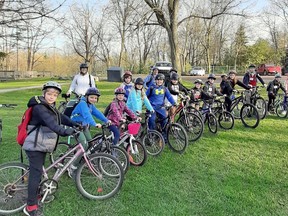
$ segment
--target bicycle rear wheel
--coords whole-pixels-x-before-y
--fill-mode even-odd
[[[179,117],[177,121],[177,123],[181,124],[185,129],[186,130],[189,142],[189,143],[192,142],[196,141],[202,136],[204,128],[204,125],[202,120],[197,114],[188,112],[187,114],[186,112],[186,117],[184,114]]]
[[[183,126],[177,123],[172,123],[168,126],[167,131],[167,136],[168,146],[174,151],[181,154],[186,150],[188,143],[188,139],[187,134]]]
[[[57,145],[57,147],[55,151],[50,154],[50,160],[51,164],[55,162],[58,158],[62,157],[69,149],[70,151],[70,145],[66,142],[59,142]],[[71,157],[64,158],[66,159],[60,162],[61,164],[65,164],[66,160],[73,157],[73,155],[69,156]]]
[[[27,169],[28,171],[28,166],[24,164],[15,162],[9,162],[11,163],[2,164],[0,167],[0,215],[8,215],[16,213],[22,210],[26,205],[28,193],[28,176]]]
[[[85,197],[90,199],[101,200],[107,199],[113,196],[121,189],[124,179],[124,175],[122,167],[119,161],[111,155],[102,153],[97,153],[89,156],[89,161],[97,175],[92,172],[87,164],[88,163],[82,163],[78,168],[76,174],[76,186],[80,193]]]
[[[123,169],[124,173],[126,173],[129,169],[130,165],[128,152],[127,154],[126,150],[119,146],[111,146],[110,149],[110,151],[106,150],[106,153],[110,154],[117,159],[120,163]]]
[[[215,115],[211,113],[208,113],[207,115],[207,119],[206,119],[208,124],[208,128],[210,132],[216,134],[218,130],[218,126],[217,119]]]
[[[148,154],[153,156],[157,156],[158,155],[163,151],[165,144],[165,142],[163,136],[158,131],[154,130],[148,130],[148,131],[143,137],[142,142],[146,149]]]
[[[234,117],[235,119],[239,119],[241,118],[240,114],[241,108],[242,108],[244,104],[243,105],[243,101],[239,101],[234,107],[232,104],[231,113]]]
[[[241,120],[244,126],[247,127],[252,128],[256,128],[259,124],[260,120],[258,112],[255,106],[251,104],[244,104],[240,112]]]
[[[282,118],[286,118],[288,113],[287,111],[287,107],[283,105],[285,104],[282,102],[280,104],[279,102],[276,106],[276,113],[278,117]]]
[[[260,119],[264,119],[266,117],[267,113],[267,104],[265,100],[261,97],[258,97],[257,99],[256,97],[255,106],[258,112],[259,116]]]
[[[223,129],[228,130],[233,128],[234,126],[234,119],[233,115],[229,112],[228,111],[224,111],[220,113],[218,119],[219,126]]]
[[[147,159],[147,151],[144,145],[140,142],[136,140],[133,140],[132,143],[132,148],[129,142],[126,148],[126,150],[129,156],[129,160],[132,165],[137,166],[143,166]]]

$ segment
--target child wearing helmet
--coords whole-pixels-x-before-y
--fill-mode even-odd
[[[153,67],[152,69],[152,73],[147,76],[144,80],[144,88],[147,89],[151,86],[155,84],[155,77],[157,76],[158,72],[159,72],[157,67]]]
[[[151,112],[154,112],[154,110],[151,105],[147,97],[143,88],[144,82],[142,78],[137,78],[135,81],[134,86],[131,91],[128,98],[127,103],[128,108],[134,112],[136,114],[141,114],[142,112],[142,106],[144,102],[146,108]]]
[[[215,74],[209,74],[208,79],[209,80],[205,82],[203,89],[203,91],[209,95],[211,97],[213,97],[215,94],[219,96],[223,96],[223,94],[217,89],[215,84],[214,83],[216,79],[216,78]]]
[[[281,81],[281,75],[277,73],[275,76],[274,80],[270,82],[269,83],[267,87],[268,97],[268,112],[274,112],[273,108],[274,106],[275,99],[280,88],[285,94],[285,95],[287,94],[286,90],[282,84]]]
[[[110,105],[110,106],[107,117],[111,122],[111,126],[109,126],[109,128],[113,133],[114,134],[113,145],[115,145],[118,143],[120,136],[120,132],[118,128],[120,124],[121,121],[124,122],[126,121],[124,114],[126,113],[132,120],[136,120],[137,116],[133,113],[133,111],[128,108],[124,100],[125,94],[125,89],[119,87],[115,89],[114,94],[115,92],[115,97]],[[137,118],[140,120],[141,122],[141,118]]]
[[[164,86],[164,84],[165,76],[160,73],[156,75],[155,80],[155,84],[151,86],[147,89],[146,94],[152,106],[155,111],[149,119],[148,125],[149,124],[149,129],[156,129],[156,115],[161,121],[161,125],[164,129],[164,127],[167,121],[166,116],[167,118],[167,113],[165,107],[165,98],[167,98],[170,103],[175,107],[176,103],[168,89]]]
[[[68,91],[67,91],[66,95],[70,95],[73,92],[80,96],[84,95],[89,87],[95,87],[95,80],[93,76],[88,73],[88,65],[87,63],[83,63],[81,64],[80,65],[80,72],[74,76],[74,77]]]
[[[126,71],[123,76],[123,83],[119,86],[125,90],[125,101],[127,101],[129,94],[133,86],[132,77],[132,72],[130,71]]]
[[[28,126],[29,133],[25,140],[22,148],[25,151],[29,161],[29,168],[30,170],[28,182],[28,194],[27,205],[23,210],[26,215],[39,214],[40,212],[38,205],[38,191],[46,155],[48,153],[53,152],[60,136],[66,136],[74,134],[75,130],[72,128],[65,128],[61,125],[72,126],[77,126],[77,123],[72,121],[66,116],[58,112],[56,108],[56,100],[58,96],[62,91],[61,86],[57,82],[49,81],[43,85],[43,96],[35,96],[30,99],[27,106],[33,108],[32,116]],[[52,200],[53,196],[49,199]]]
[[[195,86],[191,89],[190,103],[192,103],[192,106],[199,110],[200,106],[200,101],[201,99],[208,100],[206,99],[210,99],[213,97],[210,97],[207,93],[203,91],[203,81],[200,79],[196,79],[194,82]]]

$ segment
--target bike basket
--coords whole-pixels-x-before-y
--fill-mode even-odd
[[[141,126],[141,123],[130,123],[128,126],[128,130],[129,134],[135,135],[138,134],[139,130]]]

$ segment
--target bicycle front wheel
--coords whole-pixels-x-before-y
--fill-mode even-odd
[[[16,213],[22,210],[26,205],[27,198],[28,194],[28,166],[24,164],[15,162],[3,164],[0,167],[0,215],[8,215]]]
[[[147,159],[147,151],[144,145],[140,142],[136,140],[133,140],[131,145],[128,143],[126,150],[129,156],[129,160],[132,165],[137,166],[143,166]]]
[[[261,97],[258,97],[257,99],[256,97],[255,106],[258,112],[259,116],[260,119],[264,119],[266,117],[267,113],[267,104],[265,100]]]
[[[173,123],[169,125],[167,131],[167,136],[168,146],[174,151],[181,154],[186,150],[188,143],[188,139],[187,134],[183,126],[177,123]]]
[[[143,144],[144,145],[146,149],[148,154],[153,156],[157,156],[158,155],[163,151],[165,144],[165,142],[163,136],[158,131],[154,130],[148,130],[148,132],[144,135],[142,140]]]
[[[231,109],[231,113],[234,117],[235,119],[239,119],[241,118],[240,113],[241,109],[243,106],[243,101],[239,100],[241,101],[238,101],[236,105],[233,106],[233,103]]]
[[[218,126],[217,119],[215,115],[211,113],[208,113],[207,116],[208,128],[210,132],[216,134],[218,130]]]
[[[197,114],[188,112],[187,111],[186,115],[182,115],[178,118],[177,123],[181,124],[185,129],[188,137],[189,142],[193,142],[196,141],[202,136],[204,128],[204,125],[202,120]]]
[[[126,150],[119,146],[112,146],[111,145],[109,153],[107,150],[107,154],[108,153],[115,157],[120,163],[123,169],[123,170],[125,174],[128,170],[130,166],[129,157],[128,152],[127,154]]]
[[[224,111],[220,113],[218,119],[219,126],[223,129],[228,130],[233,128],[234,126],[234,119],[233,115],[229,112],[228,111]]]
[[[254,105],[250,104],[244,104],[242,108],[241,109],[240,114],[241,120],[244,126],[247,127],[252,128],[256,128],[259,124],[260,120],[259,115],[257,109]]]
[[[107,199],[113,196],[121,189],[124,179],[124,175],[122,167],[119,161],[111,155],[102,153],[97,153],[89,156],[89,166],[87,163],[83,163],[78,167],[76,175],[76,186],[80,193],[85,197],[90,199],[101,200]],[[89,167],[91,164],[93,172]]]
[[[282,118],[286,118],[288,113],[287,112],[287,107],[283,105],[285,104],[282,102],[280,104],[279,102],[276,106],[276,113],[278,117]]]

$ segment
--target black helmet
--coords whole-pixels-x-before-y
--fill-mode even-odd
[[[222,73],[221,78],[226,77],[227,77],[227,74],[223,74]]]
[[[61,94],[62,90],[62,89],[60,84],[54,81],[48,81],[48,82],[44,84],[42,90],[44,90],[48,88],[53,88],[57,89]]]
[[[86,63],[81,63],[80,65],[80,69],[83,68],[87,68],[88,70],[88,64]]]
[[[173,72],[170,76],[170,79],[173,80],[178,80],[179,79],[179,75],[177,73]]]
[[[216,80],[216,78],[215,74],[209,74],[208,79],[212,79]]]
[[[250,64],[248,68],[256,68],[256,65],[252,64],[251,65]]]
[[[160,73],[156,75],[155,80],[165,80],[165,75],[161,73]]]
[[[236,70],[230,70],[229,72],[229,76],[231,74],[235,74],[236,75],[237,74]]]
[[[177,73],[177,70],[175,68],[171,68],[173,69],[170,69],[170,73],[175,72],[173,73]]]
[[[93,95],[97,95],[99,98],[100,96],[101,95],[99,90],[98,89],[94,87],[90,87],[90,89],[89,87],[85,94],[85,96]]]
[[[194,84],[198,83],[202,85],[203,83],[204,82],[200,79],[196,79],[194,82]]]
[[[143,79],[139,77],[137,79],[136,77],[135,83],[134,81],[135,85],[137,84],[142,85],[144,84],[144,83]]]

